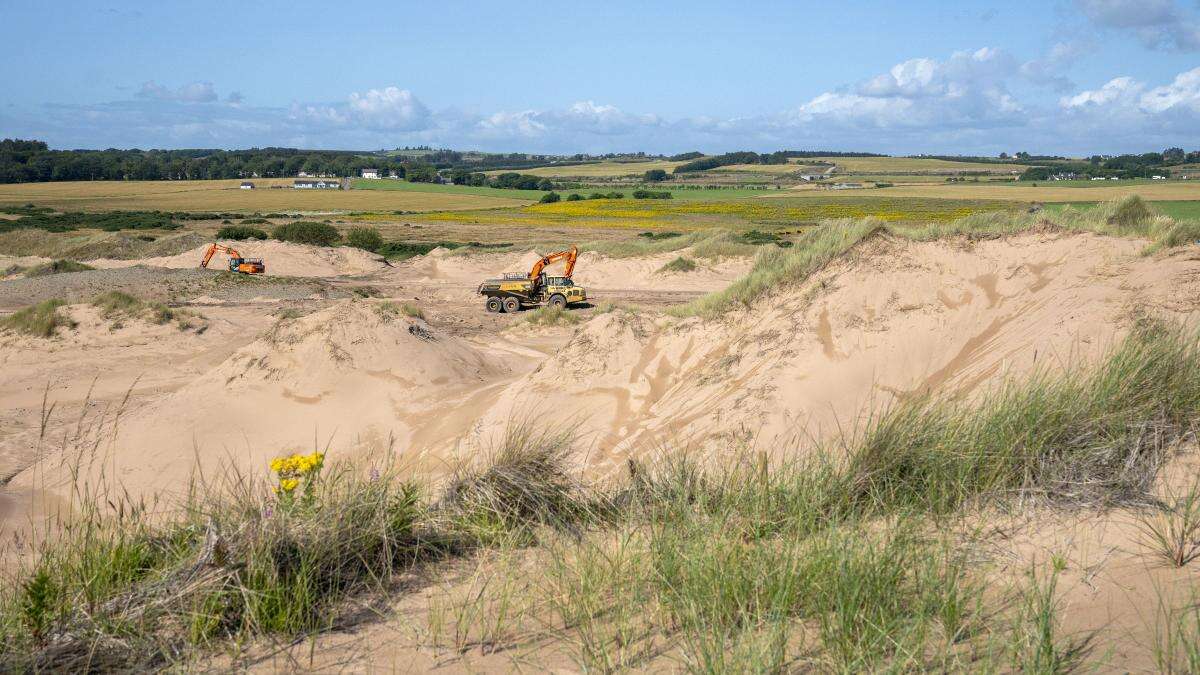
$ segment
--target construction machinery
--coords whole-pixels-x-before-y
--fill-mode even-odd
[[[218,251],[222,251],[229,255],[228,267],[230,271],[248,274],[265,274],[265,266],[262,258],[244,258],[236,249],[213,242],[208,248],[200,264],[200,268],[207,268],[212,258]]]
[[[485,280],[478,288],[478,292],[486,297],[485,306],[488,312],[518,312],[522,307],[542,305],[562,308],[586,301],[586,289],[574,284],[571,277],[578,257],[578,249],[573,244],[570,249],[549,254],[540,258],[533,266],[528,275],[506,275],[501,278]],[[565,268],[562,276],[547,276],[544,270],[547,266],[565,260]]]

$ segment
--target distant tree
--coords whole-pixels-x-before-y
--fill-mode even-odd
[[[667,171],[660,169],[652,169],[645,172],[642,179],[646,182],[659,182],[667,180],[668,176]]]
[[[561,200],[561,196],[555,192],[549,192],[542,196],[539,202],[546,204],[559,202]]]
[[[1178,147],[1174,147],[1166,150],[1162,153],[1163,163],[1168,165],[1181,164],[1186,161],[1186,154],[1184,150]]]
[[[565,199],[565,201],[579,201],[585,199],[577,193],[570,193]]]
[[[433,182],[437,176],[437,171],[434,166],[426,164],[419,164],[407,166],[406,177],[407,182],[415,182],[428,183]]]
[[[1010,158],[1007,152],[1001,152],[999,155],[999,159],[1005,160]]]

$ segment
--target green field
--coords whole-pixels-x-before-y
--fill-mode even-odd
[[[428,183],[413,183],[401,180],[381,179],[353,179],[352,184],[353,190],[389,190],[447,194],[470,195],[505,198],[510,199],[523,199],[536,200],[541,198],[546,192],[535,190],[504,189],[498,188]]]
[[[1172,201],[1159,201],[1149,202],[1149,206],[1155,211],[1168,216],[1176,220],[1200,220],[1200,200],[1188,201],[1176,200]],[[1068,205],[1079,210],[1087,210],[1096,206],[1100,202],[1057,202],[1045,204],[1045,208],[1052,212],[1059,212]]]

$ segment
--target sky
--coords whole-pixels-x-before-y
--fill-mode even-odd
[[[1084,0],[780,2],[679,1],[586,3],[504,2],[209,1],[105,2],[0,0],[3,66],[0,70],[0,136],[43,140],[55,148],[239,148],[273,146],[368,150],[420,145],[503,152],[578,153],[818,149],[940,154],[1052,153],[1075,156],[1200,147],[1200,0]]]

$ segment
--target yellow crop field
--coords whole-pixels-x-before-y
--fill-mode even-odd
[[[872,191],[891,196],[955,199],[974,199],[1055,202],[1088,202],[1105,201],[1134,194],[1151,201],[1200,200],[1200,181],[1162,181],[1151,183],[1127,183],[1123,185],[1115,181],[1105,181],[1102,186],[1057,186],[1050,182],[1041,182],[1035,187],[1029,182],[995,184],[981,183],[969,183],[930,185],[899,185]]]
[[[822,161],[835,163],[840,173],[869,173],[912,172],[949,173],[959,171],[982,171],[1007,174],[1013,171],[1021,172],[1028,167],[1018,164],[1010,164],[949,161],[945,160],[896,157],[824,157]]]
[[[827,193],[822,197],[789,200],[749,198],[722,201],[630,200],[586,200],[533,205],[520,209],[491,211],[484,213],[453,213],[447,212],[424,214],[416,220],[424,222],[457,222],[534,227],[624,228],[648,229],[667,228],[685,230],[717,226],[742,227],[761,225],[781,226],[819,222],[826,219],[875,217],[890,222],[948,222],[979,211],[1005,209],[1001,202],[959,201],[927,199],[845,196],[832,197]]]
[[[33,204],[61,209],[83,211],[118,210],[218,211],[259,212],[284,211],[292,212],[355,211],[444,211],[511,207],[529,204],[532,200],[469,194],[391,190],[300,190],[291,188],[292,179],[252,179],[257,189],[241,190],[239,180],[188,181],[89,181],[10,184],[0,185],[0,204]],[[271,185],[286,186],[273,189]]]
[[[640,175],[646,171],[654,169],[661,169],[670,173],[674,167],[684,163],[662,160],[641,162],[612,162],[608,161],[596,163],[565,166],[554,166],[525,169],[499,170],[485,172],[489,175],[512,172],[545,177],[560,178],[578,177],[583,178],[617,177],[624,176]]]

